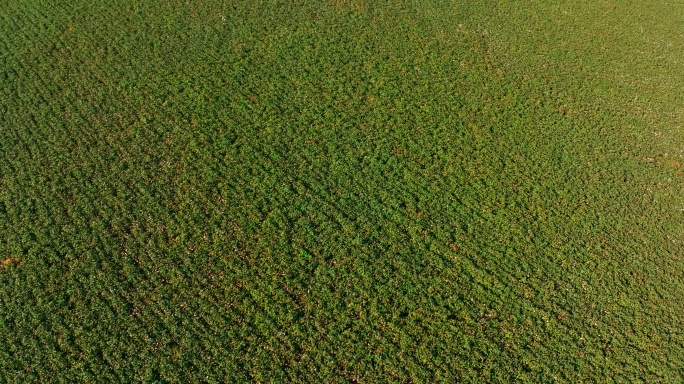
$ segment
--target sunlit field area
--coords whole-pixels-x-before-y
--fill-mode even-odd
[[[0,382],[210,382],[352,383],[411,382],[682,382],[684,373],[684,1],[459,0],[145,1],[119,0],[0,0]]]

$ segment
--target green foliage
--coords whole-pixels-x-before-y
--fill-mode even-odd
[[[0,3],[0,380],[14,382],[264,382],[422,382],[681,381],[684,358],[684,254],[683,109],[684,5],[681,1],[632,4],[616,1],[434,1],[166,1],[162,2],[6,0]]]

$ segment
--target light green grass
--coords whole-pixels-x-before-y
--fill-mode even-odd
[[[459,382],[679,382],[684,380],[684,132],[684,2],[605,1],[166,1],[160,2],[7,0],[0,2],[0,376],[1,382]]]

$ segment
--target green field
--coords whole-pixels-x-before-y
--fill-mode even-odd
[[[683,382],[684,375],[684,1],[570,0],[338,0],[264,1],[0,0],[0,382],[314,382],[323,383],[436,382]]]

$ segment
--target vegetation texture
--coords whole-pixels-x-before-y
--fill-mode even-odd
[[[1,0],[0,13],[0,382],[551,382],[614,381],[682,382],[684,373],[684,2],[607,0],[263,1]]]

